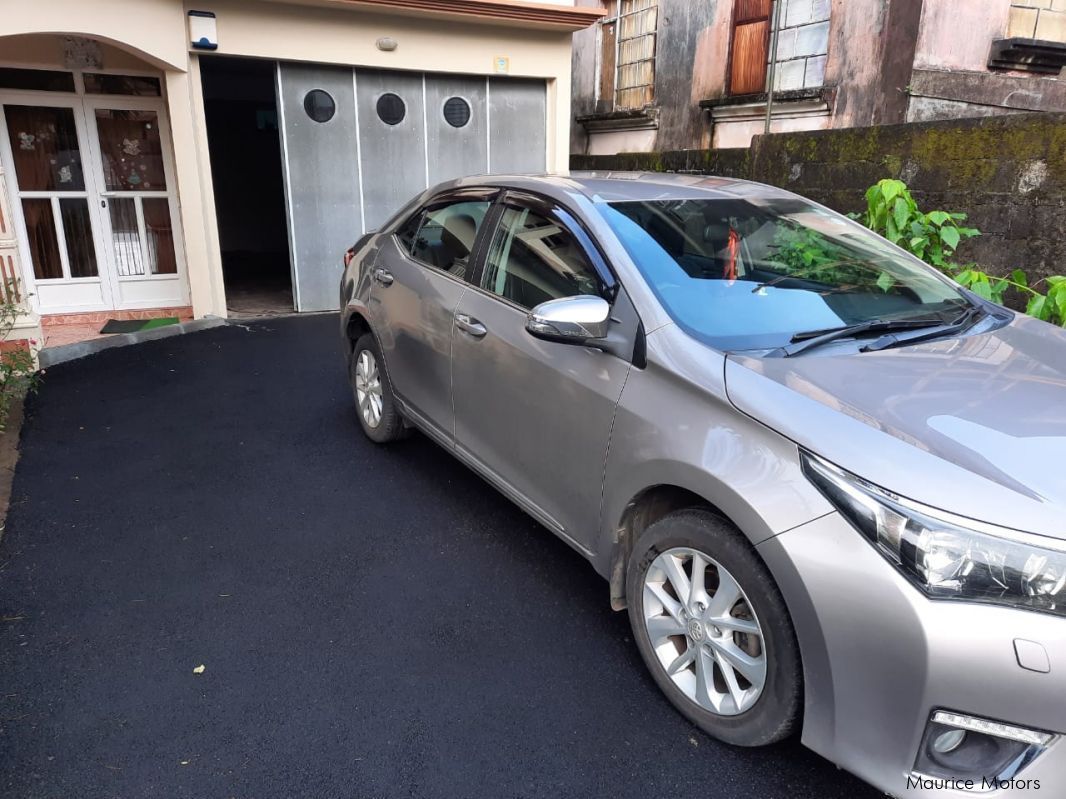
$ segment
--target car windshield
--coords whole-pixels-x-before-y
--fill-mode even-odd
[[[960,291],[929,269],[899,253],[880,237],[841,216],[800,199],[772,198],[659,200],[616,202],[598,207],[672,318],[692,335],[723,351],[781,347],[799,333],[837,328],[873,320],[892,320],[956,315],[968,303]]]

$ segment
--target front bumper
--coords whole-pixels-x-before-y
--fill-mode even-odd
[[[967,603],[930,600],[906,580],[840,515],[833,513],[761,543],[757,548],[774,574],[792,614],[804,663],[806,700],[802,740],[808,747],[895,797],[967,797],[975,793],[949,788],[927,788],[908,783],[927,722],[934,710],[943,709],[1053,733],[1066,734],[1066,619],[1020,610]],[[1033,797],[1066,796],[1066,740],[1059,736],[1042,755],[1018,774],[1015,787],[978,792],[985,797]],[[1041,673],[1021,668],[1015,648],[1015,639],[1040,643],[1047,652],[1051,672]]]

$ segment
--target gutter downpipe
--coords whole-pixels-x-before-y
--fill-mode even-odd
[[[774,6],[771,26],[771,53],[768,74],[768,83],[766,113],[764,134],[769,136],[771,129],[774,86],[777,60],[781,8],[785,0],[774,0]]]

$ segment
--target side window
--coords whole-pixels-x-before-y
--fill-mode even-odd
[[[397,236],[412,257],[424,263],[450,273],[459,278],[466,278],[471,268],[470,257],[477,234],[490,207],[490,200],[465,200],[429,208],[414,217],[398,231]]]
[[[480,286],[527,309],[549,300],[584,294],[602,295],[604,286],[577,239],[560,223],[528,209],[508,207],[504,212],[488,252]]]
[[[396,235],[402,246],[406,250],[408,254],[412,254],[417,233],[425,214],[421,211],[415,214],[397,231]]]

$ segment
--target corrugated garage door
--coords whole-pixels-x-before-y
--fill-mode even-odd
[[[300,311],[332,310],[338,307],[337,286],[341,254],[363,231],[376,229],[415,194],[440,181],[471,174],[544,171],[546,163],[546,85],[539,80],[427,74],[282,63],[278,69],[278,89],[296,309]]]

